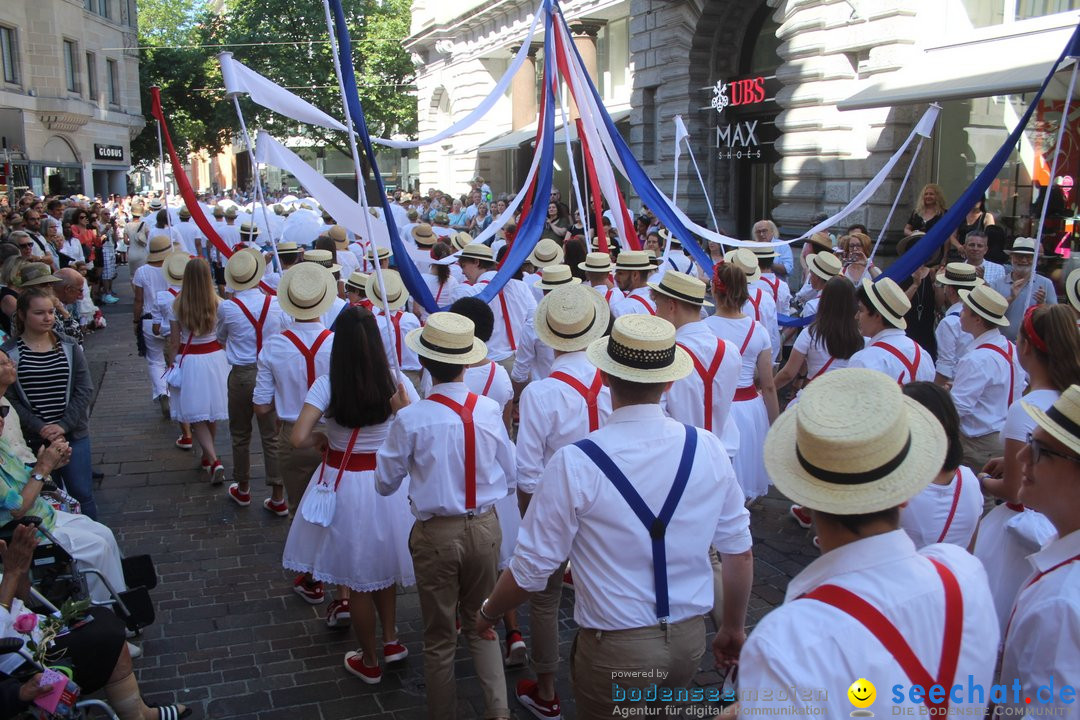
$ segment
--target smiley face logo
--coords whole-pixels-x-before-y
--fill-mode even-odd
[[[853,712],[852,715],[867,716],[873,716],[873,714],[864,710],[874,704],[876,697],[876,688],[872,683],[863,678],[858,678],[849,688],[847,693],[849,700],[854,707],[865,711],[862,712]]]

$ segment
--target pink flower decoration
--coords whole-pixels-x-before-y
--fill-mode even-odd
[[[35,629],[38,623],[38,616],[32,613],[25,613],[17,617],[13,625],[15,631],[21,634],[28,635]]]

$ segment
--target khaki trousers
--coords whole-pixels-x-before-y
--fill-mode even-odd
[[[454,659],[457,643],[456,619],[460,603],[462,628],[485,699],[485,718],[508,717],[509,713],[501,646],[498,640],[484,640],[475,631],[474,620],[481,604],[494,588],[501,542],[501,532],[496,512],[489,511],[477,516],[438,517],[414,523],[409,540],[416,578],[424,632],[424,665],[429,718],[452,719],[456,717],[457,695],[454,667]]]
[[[560,666],[558,623],[558,615],[562,592],[563,579],[567,564],[565,560],[549,578],[545,588],[530,595],[530,626],[532,650],[531,654],[532,666],[535,673],[556,673]]]
[[[228,379],[228,401],[229,423],[232,445],[233,480],[238,483],[250,482],[250,448],[254,411],[253,394],[256,381],[257,365],[232,366]],[[270,486],[282,485],[278,462],[277,415],[272,411],[266,415],[256,416],[263,451],[266,482]]]
[[[695,674],[705,649],[705,629],[703,617],[697,616],[662,629],[659,625],[618,631],[579,630],[575,638],[571,655],[571,675],[578,717],[584,720],[610,718],[625,707],[640,711],[645,702],[629,700],[639,690],[644,694],[651,686],[677,688],[688,686]],[[637,688],[632,695],[626,692]]]
[[[300,501],[313,474],[322,460],[321,453],[315,448],[297,449],[292,446],[290,436],[295,423],[290,421],[281,421],[281,428],[278,435],[278,464],[288,501],[290,516],[295,516]]]
[[[982,436],[970,437],[961,432],[961,443],[963,450],[963,464],[971,468],[976,472],[980,471],[991,458],[1001,456],[1004,451],[999,432],[993,432]]]

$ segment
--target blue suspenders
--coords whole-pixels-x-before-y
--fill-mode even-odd
[[[603,473],[623,498],[650,534],[652,542],[652,557],[656,599],[656,615],[662,625],[666,625],[669,614],[669,604],[665,540],[666,529],[686,487],[693,464],[696,447],[696,431],[694,427],[685,424],[686,435],[677,472],[663,506],[658,516],[654,515],[630,482],[608,455],[589,439],[584,439],[575,443]]]
[[[679,269],[678,267],[670,257],[669,258],[668,256],[667,261],[677,272]]]

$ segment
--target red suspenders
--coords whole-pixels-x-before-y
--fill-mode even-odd
[[[289,339],[305,358],[306,365],[307,387],[310,388],[316,379],[315,372],[316,372],[315,363],[318,351],[325,339],[334,333],[328,329],[324,329],[316,339],[311,348],[306,347],[303,343],[290,329],[282,333],[285,337]]]
[[[255,330],[257,354],[261,352],[262,340],[262,329],[266,319],[271,302],[271,298],[265,295],[263,307],[257,321],[248,308],[239,300],[235,296],[230,300],[237,305],[243,314],[253,326]]]
[[[951,507],[943,528],[937,542],[940,543],[944,541],[953,521],[957,508],[962,489],[962,477],[961,470],[958,468],[955,473],[956,481]]]
[[[1010,341],[1006,340],[1008,350],[1007,351],[993,344],[987,343],[977,346],[977,349],[986,349],[991,350],[997,353],[1005,359],[1009,369],[1008,405],[1012,406],[1014,398],[1015,372],[1014,364],[1012,360],[1013,352],[1013,345]]]
[[[489,361],[489,372],[483,389],[481,395],[487,397],[496,375],[496,363],[493,361]]]
[[[441,404],[455,412],[460,418],[464,426],[464,442],[465,458],[464,462],[465,480],[465,504],[466,510],[474,510],[476,506],[476,440],[475,427],[473,421],[473,411],[479,396],[470,392],[467,396],[463,406],[443,395],[437,394],[428,395],[428,399]]]
[[[756,296],[748,297],[748,301],[753,305],[755,312],[755,320],[759,322],[761,321],[760,304],[762,296],[762,291],[759,287],[756,291]]]
[[[655,315],[655,309],[652,308],[648,302],[648,301],[641,297],[636,295],[627,295],[628,299],[632,299],[638,301],[647,311],[651,315]]]
[[[508,305],[502,290],[496,294],[500,304],[505,329],[508,338],[510,349],[516,352],[516,342],[511,322],[508,311]],[[476,284],[488,284],[490,280],[481,280]]]
[[[914,343],[915,348],[914,359],[910,360],[900,351],[894,346],[883,341],[874,342],[872,347],[879,347],[887,351],[899,360],[906,369],[909,374],[909,378],[908,382],[914,382],[916,379],[916,373],[921,361],[921,351],[918,343]],[[897,380],[898,384],[903,385],[903,371]]]
[[[603,386],[601,374],[598,369],[589,388],[577,379],[567,373],[559,371],[550,374],[549,377],[560,381],[570,386],[581,395],[587,406],[590,432],[597,430],[599,426],[598,396]]]
[[[675,343],[688,353],[693,362],[695,370],[703,382],[704,388],[704,429],[712,431],[713,387],[713,381],[726,353],[726,348],[724,340],[717,338],[717,349],[707,370],[695,353],[680,343]],[[751,334],[753,329],[751,324]]]

